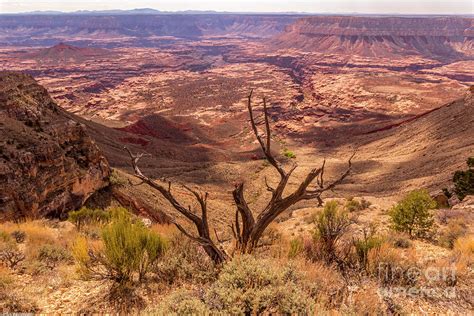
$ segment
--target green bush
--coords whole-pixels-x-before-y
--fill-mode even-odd
[[[225,264],[216,282],[212,284],[206,294],[204,299],[210,309],[225,314],[312,314],[314,306],[313,301],[300,284],[302,279],[291,265],[282,269],[269,260],[259,260],[252,256],[247,255],[237,257]]]
[[[166,243],[159,235],[146,228],[142,222],[138,220],[132,220],[127,211],[123,209],[118,209],[113,216],[112,222],[102,230],[102,237],[104,244],[104,255],[110,272],[115,276],[114,278],[120,281],[128,281],[133,273],[137,272],[140,280],[142,279],[150,266],[155,263],[164,252]]]
[[[429,232],[432,230],[434,222],[433,215],[431,211],[432,209],[436,208],[437,204],[431,197],[426,190],[416,190],[411,192],[405,197],[395,206],[391,210],[389,213],[392,224],[392,228],[397,231],[406,232],[411,237],[427,237]]]
[[[338,203],[335,201],[330,201],[325,204],[323,211],[315,216],[315,222],[316,228],[313,235],[313,239],[317,249],[321,253],[319,254],[326,262],[333,262],[337,257],[336,250],[336,245],[348,228],[351,222],[349,217],[346,211],[339,207]]]
[[[111,221],[102,231],[103,249],[98,250],[88,249],[87,242],[83,239],[79,239],[74,246],[73,253],[79,265],[79,270],[83,276],[102,278],[108,278],[113,280],[120,284],[125,284],[134,280],[134,276],[137,276],[139,281],[143,278],[153,264],[155,264],[164,252],[166,245],[165,241],[157,234],[150,230],[139,220],[132,218],[126,209],[120,208],[111,210],[112,214]]]
[[[459,170],[454,173],[453,180],[455,186],[454,191],[458,197],[461,201],[468,195],[474,194],[474,156],[467,159],[468,170],[464,171]]]
[[[105,224],[109,222],[111,215],[108,211],[100,209],[91,209],[84,207],[79,210],[69,212],[68,220],[74,224],[79,230],[85,225],[96,224]]]
[[[283,153],[284,156],[288,158],[292,159],[296,158],[296,155],[294,154],[295,153],[287,149],[285,149]]]

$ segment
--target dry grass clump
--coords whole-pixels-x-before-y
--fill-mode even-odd
[[[383,300],[381,300],[376,286],[372,284],[368,284],[370,285],[360,288],[359,288],[352,292],[347,294],[348,297],[346,306],[342,308],[343,314],[352,315],[383,315],[387,314],[387,309],[386,305]]]
[[[368,252],[367,263],[367,271],[380,282],[381,285],[412,285],[416,283],[418,276],[410,273],[411,269],[417,267],[416,262],[412,256],[403,255],[400,250],[395,248],[386,241],[379,246],[372,249]]]
[[[440,246],[452,249],[456,240],[466,234],[468,229],[467,224],[463,219],[457,218],[459,219],[454,219],[450,220],[445,228],[440,231],[438,239],[438,243]]]
[[[459,273],[469,273],[474,266],[474,235],[468,235],[470,236],[461,237],[457,239],[454,243],[453,252],[456,264],[457,269]]]
[[[349,197],[346,202],[345,207],[347,211],[352,212],[361,211],[366,209],[370,207],[371,205],[371,203],[365,199],[363,197],[360,201],[352,197]]]
[[[49,226],[43,221],[26,221],[19,223],[4,223],[2,226],[2,239],[0,242],[0,261],[12,269],[20,270],[29,274],[36,275],[44,273],[55,268],[61,263],[69,264],[71,261],[71,256],[69,252],[69,238],[75,234],[63,234],[60,239],[55,229]]]

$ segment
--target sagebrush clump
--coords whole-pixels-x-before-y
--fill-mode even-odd
[[[211,310],[221,312],[225,314],[311,314],[314,306],[313,301],[300,284],[302,276],[297,273],[294,267],[290,266],[280,268],[268,261],[245,255],[236,258],[225,264],[217,280],[211,286],[205,295],[205,301]]]

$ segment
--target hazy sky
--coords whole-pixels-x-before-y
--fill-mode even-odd
[[[39,10],[48,10],[67,11],[148,8],[170,11],[189,10],[205,10],[251,12],[272,12],[295,11],[317,13],[391,13],[414,14],[473,14],[473,6],[474,0],[219,0],[166,0],[160,1],[138,0],[23,0],[0,0],[0,13],[25,12]]]

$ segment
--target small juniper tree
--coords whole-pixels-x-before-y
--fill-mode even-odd
[[[426,190],[416,190],[411,192],[390,210],[390,215],[393,229],[408,233],[412,237],[426,237],[433,225],[434,221],[432,211],[436,206],[436,202],[434,201]]]
[[[459,199],[462,201],[467,195],[474,194],[474,156],[467,159],[468,170],[465,171],[459,170],[454,173],[453,180],[455,188],[454,190]]]

